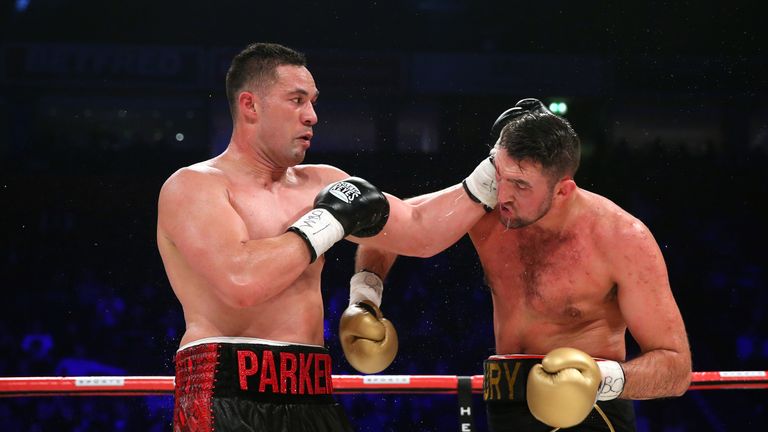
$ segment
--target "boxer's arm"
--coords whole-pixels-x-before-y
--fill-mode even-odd
[[[366,245],[359,245],[356,252],[355,259],[355,272],[366,270],[376,274],[382,279],[385,279],[395,262],[398,256],[397,254],[379,249]]]
[[[613,252],[608,255],[618,287],[618,303],[629,330],[641,349],[641,355],[623,364],[626,381],[621,398],[630,399],[646,399],[681,395],[688,389],[691,377],[691,356],[684,323],[670,287],[666,266],[661,252],[649,229],[635,218],[629,227],[621,229],[612,242]]]
[[[389,366],[396,356],[398,345],[397,333],[392,323],[385,319],[380,308],[383,292],[383,280],[393,265],[398,255],[394,253],[375,248],[369,245],[359,245],[355,259],[355,273],[350,282],[350,302],[341,319],[339,332],[341,345],[348,362],[358,371],[364,373],[377,373]],[[438,192],[406,200],[410,204],[418,204],[440,194]],[[361,304],[367,302],[368,306]]]
[[[381,249],[365,244],[360,244],[357,249],[355,259],[355,273],[366,270],[374,273],[384,280],[394,264],[399,254]],[[419,205],[439,195],[443,190],[406,199],[404,203],[411,205]]]
[[[218,293],[222,300],[233,307],[247,307],[265,301],[287,287],[297,279],[309,264],[309,252],[303,239],[293,233],[285,233],[276,237],[252,240],[242,219],[230,204],[226,187],[210,175],[187,169],[175,173],[162,187],[158,204],[158,234],[166,237],[178,251],[187,266],[203,277]]]
[[[405,199],[403,201],[410,205],[419,205],[424,202],[443,193],[442,189],[441,191],[437,191]]]
[[[394,253],[400,255],[423,257],[430,257],[448,248],[461,238],[486,212],[483,206],[471,198],[460,183],[440,191],[404,201],[387,193],[390,204],[389,220],[381,233],[377,236],[365,239],[351,238],[354,242]]]

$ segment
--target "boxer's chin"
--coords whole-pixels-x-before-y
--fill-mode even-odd
[[[534,221],[529,221],[518,218],[515,218],[500,216],[499,221],[505,228],[510,229],[515,229],[524,227],[530,225]]]
[[[302,163],[305,158],[306,154],[306,150],[302,149],[297,149],[292,152],[292,163],[294,166]]]
[[[500,206],[499,215],[499,219],[500,223],[508,229],[514,229],[524,227],[531,223],[519,217],[511,211],[505,206]]]
[[[517,216],[510,216],[503,214],[506,212],[501,212],[499,217],[500,223],[508,229],[517,229],[526,227],[533,224],[542,218],[546,214],[545,210],[534,217],[530,218],[524,218]]]

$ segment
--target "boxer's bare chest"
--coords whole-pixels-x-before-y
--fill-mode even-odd
[[[607,270],[588,234],[576,229],[559,232],[547,231],[533,226],[517,229],[506,229],[496,220],[473,232],[472,238],[481,260],[485,272],[486,282],[492,291],[497,315],[520,323],[520,321],[572,324],[594,319],[602,312],[606,301],[617,294]]]
[[[229,200],[235,210],[244,221],[252,239],[275,236],[283,233],[289,225],[310,209],[317,192],[321,189],[322,185],[303,184],[299,185],[277,185],[268,189],[255,184],[250,184],[246,181],[237,181],[230,184],[227,191]]]

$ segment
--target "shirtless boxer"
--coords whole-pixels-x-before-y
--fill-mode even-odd
[[[325,251],[344,237],[402,254],[430,256],[454,242],[495,205],[494,166],[486,158],[464,182],[434,194],[433,199],[414,205],[382,193],[363,179],[349,177],[344,171],[328,165],[300,165],[310,144],[317,118],[314,107],[319,94],[302,54],[277,44],[252,44],[235,57],[227,74],[226,85],[234,126],[228,149],[218,156],[179,170],[164,183],[159,195],[157,241],[169,281],[183,309],[186,326],[176,357],[174,431],[346,431],[352,428],[332,397],[330,358],[323,342],[323,306],[320,283]],[[398,344],[393,331],[369,337],[366,354],[392,358]],[[371,304],[357,310],[360,319],[376,315],[376,325],[386,322]]]
[[[491,431],[548,431],[555,427],[579,426],[567,430],[592,431],[634,431],[634,413],[630,400],[683,395],[690,383],[691,359],[684,324],[670,288],[666,267],[660,249],[647,227],[608,199],[578,187],[573,179],[579,164],[579,139],[567,121],[551,113],[536,99],[525,99],[499,117],[491,132],[498,138],[494,162],[497,168],[498,206],[468,231],[479,256],[492,297],[496,353],[485,362],[484,396]],[[396,255],[364,245],[358,248],[353,289],[362,284],[379,286],[395,261]],[[642,354],[627,361],[624,337],[627,329],[638,344]],[[424,198],[417,197],[408,201],[417,204]]]

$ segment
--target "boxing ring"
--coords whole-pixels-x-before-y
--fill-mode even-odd
[[[8,377],[0,378],[0,397],[87,396],[130,396],[173,395],[174,377],[170,376],[72,376],[70,377]],[[332,375],[332,381],[334,394],[456,394],[458,401],[458,427],[461,432],[473,431],[472,395],[483,393],[483,375],[464,376],[447,375]],[[691,384],[687,391],[743,389],[768,389],[768,371],[711,371],[709,372],[693,372]]]

